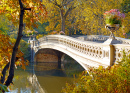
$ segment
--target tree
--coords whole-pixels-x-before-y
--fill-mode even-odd
[[[89,75],[87,75],[87,72],[83,72],[82,75],[79,76],[78,79],[77,78],[73,84],[66,84],[66,88],[63,89],[63,92],[66,93],[129,93],[130,91],[130,85],[129,87],[130,83],[130,55],[126,55],[128,54],[124,52],[124,54],[122,60],[117,63],[119,64],[114,64],[112,67],[104,68],[100,66],[98,69],[90,68]]]
[[[43,2],[45,6],[47,9],[48,12],[49,10],[47,18],[47,22],[49,22],[49,26],[46,27],[47,32],[48,31],[52,30],[52,31],[56,30],[57,31],[63,31],[66,33],[67,33],[67,31],[65,32],[65,30],[67,30],[68,29],[69,25],[69,24],[73,23],[74,16],[75,15],[71,16],[74,12],[72,11],[76,10],[77,13],[80,9],[79,10],[79,6],[85,1],[83,0],[43,0]]]
[[[7,79],[4,84],[5,85],[8,87],[12,82],[13,76],[14,78],[14,73],[15,61],[17,60],[16,57],[16,56],[18,52],[18,48],[20,41],[22,37],[23,25],[23,15],[24,17],[24,22],[26,23],[26,27],[28,27],[32,28],[32,26],[37,27],[36,21],[41,21],[41,19],[44,19],[46,14],[45,8],[40,0],[21,0],[23,1],[19,0],[2,0],[4,1],[0,1],[0,14],[2,14],[6,13],[5,15],[7,16],[9,20],[13,22],[14,25],[17,25],[19,22],[19,26],[18,35],[16,41],[13,47],[11,58],[9,70],[9,75]],[[31,10],[29,11],[26,10]],[[27,8],[28,7],[30,8]]]

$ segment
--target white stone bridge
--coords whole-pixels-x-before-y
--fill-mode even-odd
[[[129,52],[130,50],[130,41],[129,39],[125,39],[116,37],[117,40],[113,40],[111,39],[107,36],[92,35],[90,36],[81,36],[76,38],[63,35],[47,35],[49,36],[45,36],[37,40],[36,41],[33,37],[33,40],[29,39],[30,47],[32,51],[31,52],[31,57],[32,61],[36,61],[36,54],[43,49],[51,49],[56,50],[68,55],[78,62],[85,70],[88,70],[88,67],[97,67],[101,65],[101,66],[108,67],[106,66],[111,66],[117,61],[121,59],[123,49],[125,49],[126,52]],[[118,39],[118,43],[117,41]],[[60,58],[62,58],[61,56]]]

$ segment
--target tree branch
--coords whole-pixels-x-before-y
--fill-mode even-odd
[[[6,65],[3,70],[2,72],[1,79],[1,83],[3,84],[5,80],[5,78],[6,72],[9,67],[10,62],[7,64]]]
[[[23,9],[23,2],[22,4],[21,0],[19,0],[20,9]]]
[[[55,2],[53,2],[50,0],[48,1],[59,7],[60,8],[62,8],[62,6],[57,3],[56,0],[53,1]]]
[[[70,4],[70,2],[74,1],[72,0],[69,1],[67,0],[68,1],[67,3],[63,4],[63,6],[68,6],[66,5]],[[66,0],[64,1],[65,3]]]
[[[70,11],[71,11],[75,8],[77,7],[72,7],[70,8],[69,8],[65,14],[64,18],[65,16],[65,20],[66,18]]]
[[[24,10],[31,10],[31,8],[24,8]]]
[[[2,72],[1,79],[2,80],[0,80],[2,84],[5,82],[5,78],[6,72],[10,65],[10,62],[8,62],[4,68]],[[20,58],[18,57],[16,57],[16,61],[15,62]]]

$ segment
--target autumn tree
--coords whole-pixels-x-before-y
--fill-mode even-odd
[[[43,0],[43,2],[45,6],[46,7],[48,12],[47,19],[46,21],[49,22],[49,26],[46,27],[47,32],[48,31],[52,30],[52,31],[56,30],[57,31],[64,31],[67,35],[68,28],[73,22],[74,16],[73,14],[75,9],[77,13],[80,9],[79,6],[83,5],[81,4],[84,3],[84,0]],[[65,31],[66,29],[66,33]]]
[[[12,53],[10,55],[11,58],[10,59],[8,65],[9,63],[9,74],[7,78],[3,83],[4,85],[8,87],[12,82],[13,76],[14,78],[14,73],[15,61],[19,59],[16,58],[16,56],[19,50],[18,49],[19,44],[21,39],[23,35],[22,36],[23,26],[24,26],[23,21],[25,22],[26,26],[27,27],[31,29],[32,29],[32,26],[37,27],[36,21],[42,21],[45,17],[46,13],[45,8],[40,0],[4,0],[0,1],[0,12],[1,16],[3,14],[8,17],[9,20],[12,21],[15,26],[18,26],[19,23],[18,37],[17,35],[16,43],[15,41],[12,51]],[[5,75],[4,73],[2,76]],[[7,48],[6,48],[7,50],[9,49]],[[1,51],[5,52],[2,50],[1,50]],[[1,80],[3,79],[2,77]],[[2,35],[1,37],[3,37]],[[6,69],[6,66],[5,67]]]
[[[82,33],[89,35],[93,34],[97,35],[108,35],[111,33],[105,29],[104,12],[113,9],[118,9],[122,12],[123,12],[122,8],[122,4],[124,4],[124,1],[125,3],[128,7],[129,4],[127,2],[128,0],[125,1],[124,0],[104,0],[68,0],[44,0],[43,2],[45,3],[45,7],[47,7],[48,14],[48,18],[47,18],[46,22],[49,22],[49,26],[46,27],[46,31],[51,31],[49,30],[55,31],[53,30],[59,31],[63,30],[64,32],[66,29],[66,34],[70,33],[67,31],[72,30],[82,30]],[[123,34],[124,33],[128,32],[129,28],[129,21],[130,17],[128,13],[124,14],[127,16],[124,21],[122,26],[126,28],[121,28],[114,34],[117,36],[124,37]]]

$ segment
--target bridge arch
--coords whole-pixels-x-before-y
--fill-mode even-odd
[[[35,53],[34,58],[34,62],[41,61],[48,62],[46,61],[52,62],[53,61],[57,62],[58,60],[58,58],[55,50],[47,48],[42,48],[44,49],[40,49]],[[42,59],[39,59],[39,57],[42,57]],[[48,60],[49,57],[53,57],[51,58]],[[43,61],[43,59],[44,59],[44,60]]]
[[[57,52],[54,51],[58,51],[62,53],[61,57],[61,61],[64,55],[65,54],[69,56],[79,63],[84,69],[88,71],[89,70],[88,65],[84,64],[80,61],[80,58],[79,60],[77,56],[76,58],[76,55],[69,51],[65,48],[60,46],[61,45],[54,45],[54,43],[51,47],[50,44],[46,44],[48,43],[44,44],[46,43],[42,44],[38,50],[38,52],[37,50],[34,56],[34,62],[38,61],[37,60],[36,57],[41,50],[46,49],[50,49],[54,52],[51,52],[56,55],[55,53]],[[50,47],[49,48],[49,46],[50,46]],[[66,51],[65,52],[65,50],[66,50]],[[59,54],[57,54],[57,55],[58,55]]]

